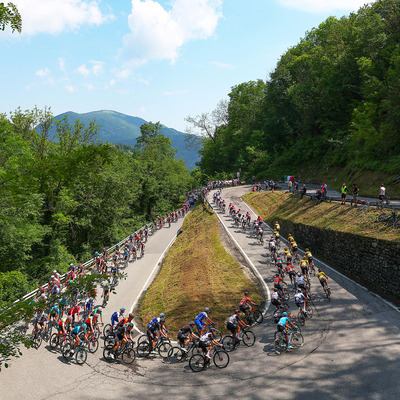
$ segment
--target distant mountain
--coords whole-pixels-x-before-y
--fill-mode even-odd
[[[97,111],[79,114],[71,111],[55,116],[55,120],[60,120],[67,114],[71,123],[78,119],[86,125],[94,120],[100,127],[98,138],[106,142],[134,146],[138,137],[140,136],[140,125],[149,122],[140,118],[127,115],[117,112],[109,110]],[[188,147],[185,140],[189,136],[194,136],[163,126],[160,132],[171,140],[173,146],[177,151],[176,158],[181,158],[185,161],[186,165],[190,170],[196,167],[195,163],[199,160],[197,150]]]

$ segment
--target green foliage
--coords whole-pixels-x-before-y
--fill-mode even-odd
[[[4,31],[7,26],[11,26],[12,32],[17,31],[21,34],[22,27],[22,23],[21,16],[18,10],[14,4],[10,2],[6,5],[2,2],[0,4],[0,30]]]
[[[322,160],[324,167],[361,166],[391,172],[400,166],[397,159],[400,149],[400,3],[396,0],[383,0],[363,7],[357,12],[341,18],[330,17],[311,31],[296,45],[283,54],[268,81],[252,81],[235,86],[229,94],[228,115],[227,123],[219,127],[213,139],[205,139],[202,148],[200,166],[207,175],[214,176],[223,171],[232,175],[240,168],[243,176],[276,177],[300,171],[307,165],[320,165]],[[394,160],[396,168],[387,161]]]

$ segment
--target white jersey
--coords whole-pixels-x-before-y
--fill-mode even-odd
[[[271,295],[271,299],[275,299],[278,300],[279,298],[278,292],[273,292]]]
[[[228,322],[232,324],[237,324],[238,320],[238,316],[236,314],[232,315],[232,316],[228,318]]]
[[[303,303],[305,299],[305,298],[302,292],[298,292],[294,295],[294,299],[296,303]]]

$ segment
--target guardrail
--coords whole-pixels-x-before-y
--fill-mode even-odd
[[[38,288],[33,291],[27,294],[20,299],[15,300],[12,304],[16,304],[19,302],[27,300],[34,297],[38,294],[39,289]],[[118,246],[122,245],[124,243],[128,240],[129,240],[131,233],[130,235],[108,249],[107,250],[108,253],[112,253],[114,249]],[[86,262],[82,264],[85,268],[95,264],[95,259],[93,256],[93,258]],[[61,276],[60,281],[65,281],[66,277],[69,275],[69,271]],[[133,234],[134,234],[138,233],[141,229],[145,230],[144,226],[133,232]],[[47,288],[48,287],[48,283],[44,284],[46,285],[42,285],[42,287]]]

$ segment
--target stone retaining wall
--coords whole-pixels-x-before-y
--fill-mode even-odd
[[[302,224],[295,224],[288,220],[279,219],[281,230],[281,235],[286,238],[290,232],[295,238],[301,249],[309,248],[313,255],[322,260],[337,270],[375,292],[397,302],[400,302],[400,244],[361,236]],[[272,219],[267,223],[273,223]]]

